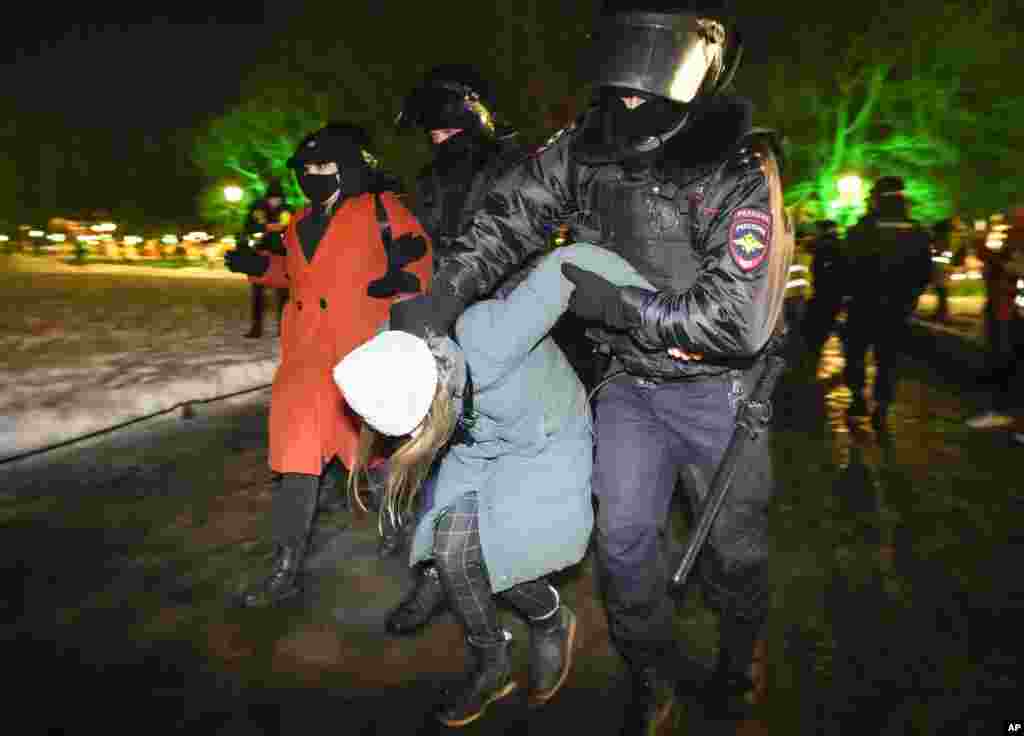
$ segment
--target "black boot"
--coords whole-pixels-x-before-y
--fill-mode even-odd
[[[247,608],[269,607],[290,599],[301,592],[301,581],[300,576],[307,546],[307,539],[303,538],[279,545],[270,575],[260,583],[242,594],[241,605]]]
[[[627,706],[626,716],[620,736],[653,736],[670,733],[675,705],[675,683],[663,676],[652,665],[632,672],[632,691],[630,701]]]
[[[327,466],[322,476],[319,487],[317,506],[317,512],[331,514],[349,509],[347,489],[339,488],[339,484],[344,472],[343,466],[335,457]]]
[[[529,675],[529,692],[528,703],[532,706],[542,705],[550,700],[558,691],[564,683],[571,668],[573,649],[576,632],[576,616],[567,606],[560,605],[554,614],[543,620],[529,622],[530,638]]]
[[[276,543],[276,554],[270,575],[260,583],[242,594],[241,603],[242,607],[262,607],[271,606],[294,597],[301,591],[301,571],[307,552],[320,483],[320,475],[286,473],[281,475],[275,483],[271,513],[272,540]]]
[[[440,706],[437,716],[442,723],[450,727],[462,727],[478,719],[490,704],[512,693],[517,687],[517,683],[511,679],[511,635],[503,631],[503,641],[481,644],[467,637],[467,645],[475,661],[474,666],[468,674],[468,679],[452,693],[446,695],[444,703]]]
[[[387,619],[386,628],[389,633],[396,635],[411,634],[425,625],[433,616],[446,608],[446,599],[438,571],[434,565],[426,565],[417,576],[416,586],[409,596],[400,603]]]

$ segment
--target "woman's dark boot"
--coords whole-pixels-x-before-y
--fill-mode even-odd
[[[529,692],[528,703],[532,706],[542,705],[550,700],[558,691],[564,683],[571,668],[576,629],[576,616],[567,606],[560,605],[551,616],[538,621],[530,621]]]
[[[246,591],[242,597],[242,606],[248,608],[269,607],[287,600],[301,592],[300,575],[308,544],[306,538],[283,544],[279,544],[270,575],[260,583]]]
[[[467,636],[467,644],[475,662],[467,681],[446,697],[437,714],[438,719],[448,727],[462,727],[476,720],[483,715],[489,705],[513,692],[517,687],[517,683],[511,679],[511,634],[502,630],[503,640],[495,642],[480,643]]]
[[[272,538],[276,546],[275,555],[270,574],[262,581],[242,594],[241,603],[242,607],[268,607],[289,599],[301,592],[301,571],[307,552],[313,518],[315,512],[321,476],[295,473],[285,473],[275,483],[271,513]]]
[[[426,565],[418,575],[415,588],[388,617],[386,624],[387,632],[396,635],[404,635],[413,633],[425,625],[433,616],[446,608],[446,599],[437,568],[433,565]]]

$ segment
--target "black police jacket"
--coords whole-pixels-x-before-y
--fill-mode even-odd
[[[576,218],[587,231],[600,234],[600,243],[620,254],[659,289],[655,292],[622,291],[625,298],[635,300],[643,326],[625,333],[602,329],[597,333],[631,374],[662,379],[689,379],[748,365],[759,357],[781,320],[782,303],[793,250],[793,233],[784,212],[773,135],[750,130],[743,102],[728,97],[712,108],[685,134],[671,139],[649,169],[630,173],[621,164],[586,165],[573,158],[573,148],[586,124],[568,127],[496,183],[485,202],[434,275],[434,290],[465,305],[483,296],[547,244],[546,224]],[[671,346],[705,356],[701,361],[683,362],[666,354]]]
[[[501,175],[524,157],[526,152],[516,141],[517,132],[506,128],[498,132],[494,140],[474,137],[467,133],[458,136],[450,142],[457,147],[455,151],[439,155],[419,172],[415,183],[413,211],[421,225],[431,237],[435,262],[449,253],[452,243],[465,227],[475,212],[481,208],[488,192]]]
[[[846,241],[852,297],[855,305],[876,305],[880,307],[891,307],[908,311],[930,282],[933,267],[930,238],[926,230],[918,223],[899,211],[887,212],[872,212],[861,218],[847,233]]]

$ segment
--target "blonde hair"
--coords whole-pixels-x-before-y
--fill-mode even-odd
[[[387,514],[393,528],[398,528],[412,511],[417,494],[439,452],[447,445],[456,427],[458,418],[450,386],[440,380],[419,433],[404,440],[391,455],[378,524],[378,531],[383,535],[383,517]],[[360,492],[360,476],[366,478],[369,461],[375,448],[383,445],[384,437],[363,422],[360,433],[355,460],[348,477],[348,493],[362,511],[367,511]]]

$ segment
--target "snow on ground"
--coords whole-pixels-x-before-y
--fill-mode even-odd
[[[273,294],[268,293],[264,338],[253,341],[240,336],[248,329],[248,282],[220,268],[167,269],[142,266],[97,265],[71,266],[50,257],[0,256],[0,442],[0,460],[81,437],[193,401],[205,400],[270,384],[280,355],[272,310]],[[980,332],[981,298],[951,298],[954,328],[967,334]],[[924,296],[921,312],[928,315],[934,308],[934,298]]]
[[[0,257],[0,290],[3,294],[0,315],[0,460],[66,441],[192,402],[269,385],[280,356],[270,293],[263,339],[252,340],[241,337],[248,328],[248,286],[242,277],[219,270],[196,268],[172,270],[131,266],[66,266],[50,258]]]

